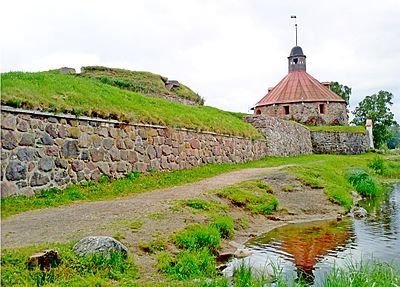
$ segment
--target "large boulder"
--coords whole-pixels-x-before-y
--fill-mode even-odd
[[[127,257],[128,251],[127,247],[120,242],[111,237],[105,236],[89,236],[84,238],[74,245],[73,249],[76,254],[82,256],[90,256],[100,254],[106,257],[110,257],[113,252],[117,252],[121,253],[125,257]]]

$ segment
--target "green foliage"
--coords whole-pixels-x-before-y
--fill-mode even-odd
[[[126,174],[126,178],[130,180],[134,180],[138,178],[138,176],[139,178],[141,173],[138,171],[133,171],[135,172],[131,172]]]
[[[209,278],[215,277],[216,273],[216,263],[215,256],[213,256],[207,248],[201,248],[194,250],[182,250],[173,258],[165,252],[161,252],[157,257],[157,266],[160,271],[166,274],[171,278],[181,280],[185,280],[197,278]]]
[[[99,183],[103,184],[109,182],[109,180],[110,180],[108,176],[103,175],[103,177],[102,175],[98,181]]]
[[[371,96],[367,96],[363,101],[362,100],[353,112],[354,116],[355,116],[352,122],[357,125],[365,125],[366,119],[372,119],[373,123],[373,132],[374,144],[377,148],[384,144],[390,139],[391,135],[388,128],[396,123],[394,119],[394,114],[390,111],[390,107],[392,104],[393,94],[389,92],[385,91],[379,91],[379,93]]]
[[[245,181],[241,183],[233,185],[220,189],[211,191],[221,197],[225,198],[229,200],[235,205],[246,208],[252,212],[258,214],[271,214],[275,210],[279,203],[277,199],[271,194],[272,188],[265,183],[259,180],[252,180],[248,181]]]
[[[34,247],[28,247],[16,249],[10,249],[2,250],[1,262],[2,270],[1,274],[2,278],[1,280],[2,286],[41,286],[45,285],[58,286],[101,286],[108,285],[117,280],[123,280],[127,282],[132,282],[136,278],[138,274],[131,257],[126,260],[120,253],[113,253],[109,258],[98,255],[90,257],[78,257],[71,249],[72,243],[67,244],[55,244],[53,248],[60,252],[61,260],[59,265],[49,270],[41,270],[37,267],[31,270],[26,268],[26,262],[28,257],[32,254],[46,248]]]
[[[185,200],[185,205],[186,205],[192,208],[197,209],[209,210],[210,208],[210,203],[208,201],[200,199],[191,199],[186,201]]]
[[[238,268],[234,270],[233,274],[233,278],[234,286],[237,287],[249,287],[247,286],[256,287],[262,287],[266,286],[267,282],[266,278],[263,276],[258,277],[253,274],[252,269],[248,267],[243,263],[238,267]]]
[[[390,149],[400,148],[400,125],[396,124],[395,124],[388,128],[390,135],[390,137],[388,141],[387,142],[387,147]]]
[[[400,266],[395,264],[390,264],[374,260],[366,263],[355,264],[350,262],[344,268],[335,268],[323,279],[322,286],[332,287],[353,286],[376,286],[383,287],[400,286]]]
[[[335,132],[346,132],[357,133],[361,133],[365,134],[366,132],[366,130],[364,126],[307,126],[308,129],[312,131],[316,131]]]
[[[347,105],[349,104],[349,101],[352,90],[350,87],[343,85],[335,81],[334,81],[330,83],[330,90],[332,91],[341,97],[345,100]]]
[[[180,248],[188,249],[193,250],[199,249],[205,247],[209,250],[214,251],[219,247],[221,239],[221,235],[219,231],[215,226],[209,225],[208,226],[200,224],[194,224],[188,226],[183,230],[178,233],[174,236],[174,243]]]
[[[2,104],[12,101],[17,102],[19,107],[40,109],[55,112],[73,113],[77,115],[82,115],[115,119],[122,121],[161,125],[172,127],[190,129],[242,136],[249,138],[264,138],[254,127],[228,112],[211,107],[203,106],[189,106],[153,97],[143,96],[136,92],[115,87],[95,79],[73,75],[63,75],[52,72],[25,73],[21,72],[11,72],[1,74],[2,80]],[[158,79],[163,86],[162,80]]]
[[[365,196],[373,197],[378,195],[380,194],[382,190],[378,184],[377,185],[376,179],[367,172],[364,168],[360,167],[355,167],[347,170],[347,179],[355,188],[357,192]]]
[[[228,206],[221,203],[213,200],[194,199],[191,199],[187,200],[183,200],[179,201],[179,205],[182,206],[186,206],[191,208],[197,211],[204,211],[213,214],[217,213],[221,211],[226,211],[228,210]]]
[[[232,217],[230,216],[217,216],[213,221],[211,224],[211,226],[215,227],[219,232],[221,236],[221,237],[226,239],[232,237],[235,231],[234,228],[234,221]]]
[[[374,170],[377,174],[382,175],[385,173],[387,169],[385,163],[383,159],[379,157],[375,157],[373,160],[368,163],[368,167]]]

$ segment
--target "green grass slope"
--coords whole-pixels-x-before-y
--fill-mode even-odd
[[[136,123],[157,124],[180,128],[186,128],[242,136],[250,138],[263,138],[252,125],[243,122],[239,114],[223,111],[209,106],[188,106],[157,98],[143,96],[138,93],[118,88],[94,79],[73,75],[62,75],[57,72],[38,72],[34,73],[14,72],[1,74],[2,85],[1,90],[2,94],[1,103],[17,107],[44,110],[54,112],[64,112],[74,114],[116,119]]]
[[[111,68],[99,66],[87,66],[83,68],[83,72],[80,76],[93,78],[99,80],[104,83],[128,90],[148,95],[155,95],[159,94],[164,95],[173,95],[196,102],[201,105],[205,102],[201,97],[186,86],[181,83],[179,87],[174,87],[170,90],[166,88],[165,84],[160,75],[154,74],[149,72],[133,71],[123,69]]]

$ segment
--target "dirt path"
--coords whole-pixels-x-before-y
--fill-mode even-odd
[[[2,248],[9,248],[57,242],[67,242],[73,240],[78,240],[89,235],[106,235],[116,237],[129,248],[135,259],[139,268],[141,278],[147,281],[157,281],[161,278],[155,268],[155,257],[146,253],[140,248],[140,244],[161,238],[168,239],[170,235],[192,223],[205,223],[209,221],[206,213],[194,212],[189,208],[177,207],[177,201],[194,198],[219,201],[225,204],[229,203],[206,191],[252,179],[261,179],[268,183],[273,189],[273,194],[280,200],[279,208],[272,216],[252,215],[247,211],[231,205],[228,212],[237,222],[242,218],[248,218],[249,225],[246,229],[237,230],[232,242],[223,242],[221,252],[232,252],[251,237],[263,233],[292,222],[298,222],[336,218],[338,213],[344,213],[344,208],[328,201],[322,189],[312,189],[298,181],[294,176],[282,171],[287,165],[278,167],[246,169],[227,173],[197,182],[174,187],[156,190],[114,200],[73,204],[68,206],[31,211],[16,215],[2,221]],[[289,185],[293,187],[291,191],[286,191],[281,187]],[[168,244],[169,251],[174,252],[174,245]]]
[[[67,206],[37,210],[16,215],[2,221],[2,248],[25,246],[49,242],[64,242],[82,238],[83,236],[104,233],[108,235],[115,231],[112,225],[118,225],[118,221],[139,219],[146,215],[151,215],[156,218],[155,214],[164,212],[169,205],[166,201],[174,200],[196,198],[205,191],[251,179],[261,178],[269,173],[284,168],[282,167],[246,169],[227,173],[197,182],[169,188],[144,193],[115,200],[83,203],[78,203]]]

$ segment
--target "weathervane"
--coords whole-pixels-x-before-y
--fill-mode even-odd
[[[296,47],[297,45],[297,21],[296,23],[297,18],[294,14],[293,16],[292,14],[291,19],[294,19],[295,24],[295,28],[296,42]]]

